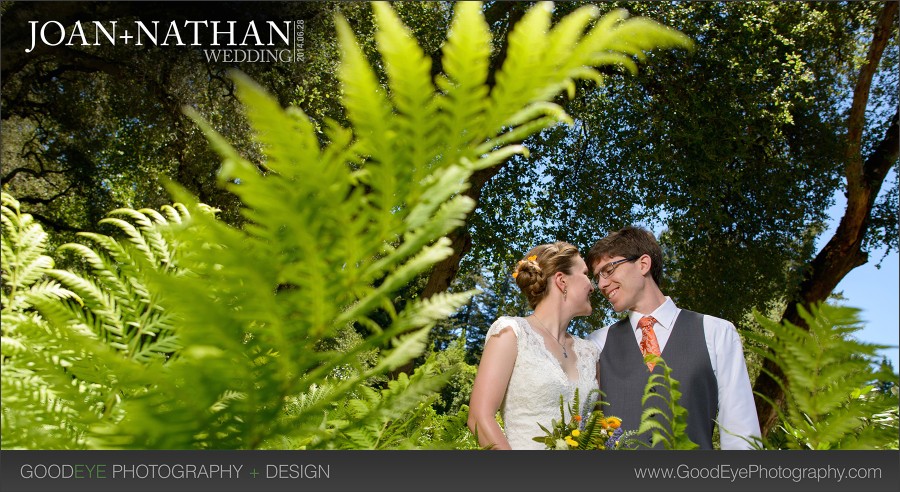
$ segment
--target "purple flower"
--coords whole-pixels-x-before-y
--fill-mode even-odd
[[[625,431],[620,427],[615,429],[611,437],[606,441],[605,445],[607,449],[612,450],[616,449],[619,440]]]

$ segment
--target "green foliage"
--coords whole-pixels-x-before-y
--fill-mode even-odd
[[[2,192],[2,271],[3,275],[2,308],[4,313],[25,312],[30,305],[29,297],[38,297],[51,296],[59,298],[72,297],[71,293],[63,290],[54,282],[39,282],[47,271],[55,265],[53,259],[45,254],[47,235],[41,226],[35,222],[30,214],[23,214],[20,209],[20,203],[7,193]]]
[[[747,333],[759,346],[752,346],[751,350],[777,364],[786,376],[776,381],[784,388],[786,396],[784,410],[780,413],[781,428],[768,438],[768,447],[796,449],[897,449],[899,427],[897,418],[898,400],[896,391],[881,392],[874,386],[878,380],[897,382],[897,375],[877,369],[877,350],[885,347],[855,340],[852,334],[861,329],[857,309],[820,303],[807,310],[800,306],[799,311],[810,330],[805,330],[788,322],[779,324],[757,313],[756,321],[771,334]]]
[[[532,159],[512,159],[483,187],[478,208],[469,221],[473,249],[461,263],[459,285],[466,285],[470,276],[481,276],[497,297],[483,311],[513,314],[520,295],[509,279],[510,268],[533,244],[563,239],[585,250],[602,236],[627,224],[642,224],[657,232],[666,255],[664,291],[681,305],[728,320],[741,320],[755,307],[763,312],[795,291],[805,264],[816,254],[815,239],[825,231],[829,210],[842,183],[846,111],[861,61],[869,47],[873,23],[885,3],[781,2],[623,2],[597,4],[602,9],[627,8],[632,14],[653,18],[690,36],[700,48],[689,53],[678,50],[653,52],[637,76],[610,75],[606,87],[578,86],[580,96],[564,105],[576,124],[551,128],[527,142]],[[896,28],[874,84],[868,119],[863,144],[869,149],[881,140],[891,113],[898,107]],[[865,246],[881,244],[895,249],[897,235],[897,182],[889,176],[879,196],[871,224]],[[588,332],[616,320],[610,307],[597,304],[593,316],[574,325]],[[557,12],[576,8],[574,3],[558,2]]]
[[[699,446],[690,440],[687,434],[687,410],[679,404],[682,394],[679,388],[681,383],[672,377],[672,370],[661,357],[647,353],[644,358],[644,363],[650,363],[663,367],[663,373],[653,373],[649,378],[642,397],[642,404],[643,408],[638,435],[649,431],[652,435],[651,447],[662,443],[665,449],[694,449]]]
[[[158,297],[148,285],[148,272],[156,272],[172,275],[182,274],[177,269],[177,244],[166,237],[166,225],[190,220],[190,215],[182,204],[162,207],[161,212],[150,209],[116,209],[99,223],[109,224],[126,239],[119,240],[112,236],[96,233],[82,232],[77,235],[92,242],[93,247],[78,243],[63,244],[56,252],[71,252],[81,263],[89,268],[89,272],[82,274],[67,270],[50,270],[46,273],[78,296],[82,302],[78,305],[69,304],[70,311],[60,323],[75,323],[82,329],[92,332],[111,347],[138,362],[162,361],[177,350],[178,343],[171,314],[160,305]]]
[[[342,449],[408,449],[425,445],[438,447],[441,443],[435,440],[430,428],[422,424],[438,391],[450,378],[453,372],[438,372],[433,356],[409,376],[402,372],[397,379],[389,382],[386,388],[379,391],[365,386],[360,388],[361,397],[341,402],[340,406],[329,413],[326,427],[336,436],[328,440],[327,447]]]
[[[439,372],[451,371],[452,375],[447,384],[442,390],[440,396],[435,402],[434,407],[442,414],[455,414],[461,412],[470,400],[472,390],[478,366],[466,362],[465,338],[458,338],[450,343],[446,348],[435,352],[435,362]]]
[[[78,297],[55,281],[46,279],[45,274],[54,264],[54,260],[45,254],[47,235],[31,216],[21,212],[19,202],[4,192],[2,196],[2,365],[0,369],[2,388],[2,448],[46,448],[77,449],[84,446],[84,429],[78,421],[97,418],[102,410],[101,392],[95,386],[71,378],[70,372],[73,361],[85,354],[89,342],[84,334],[71,332],[65,327],[59,329],[46,321],[35,308],[35,304],[56,302],[79,301]]]
[[[98,249],[76,244],[65,245],[90,268],[86,275],[49,269],[39,228],[29,227],[29,218],[4,208],[4,223],[19,232],[4,237],[4,328],[12,333],[48,331],[55,346],[27,346],[25,336],[3,344],[20,350],[3,369],[20,370],[29,358],[43,358],[60,379],[35,381],[44,411],[67,405],[57,424],[79,423],[77,444],[101,448],[355,448],[410,447],[462,441],[466,409],[439,418],[430,404],[454,371],[431,358],[410,376],[402,373],[380,390],[369,385],[423,353],[431,327],[466,303],[475,291],[438,295],[397,305],[395,297],[409,282],[451,253],[446,234],[462,224],[474,202],[462,194],[472,173],[526,150],[510,143],[567,119],[559,106],[547,102],[576,78],[599,78],[591,64],[624,63],[653,46],[686,44],[684,36],[652,23],[625,19],[619,11],[583,32],[598,11],[588,6],[550,30],[550,4],[535,6],[512,33],[505,63],[489,96],[486,83],[489,39],[479,3],[458,4],[444,53],[446,74],[432,85],[429,60],[387,4],[373,5],[378,27],[375,37],[389,86],[386,92],[344,20],[336,21],[343,58],[338,72],[350,129],[327,121],[323,146],[309,118],[296,108],[284,109],[244,74],[232,76],[263,159],[252,163],[193,110],[188,110],[223,160],[218,183],[241,200],[244,225],[241,230],[221,222],[177,184],[170,188],[187,207],[167,209],[169,220],[150,210],[117,210],[105,221],[124,233],[124,242],[98,234],[84,234]],[[4,437],[24,424],[10,418],[28,388],[22,387],[9,400],[4,392]],[[26,296],[38,313],[28,311],[21,289],[52,291],[57,298]],[[45,272],[71,288],[74,294],[51,282],[43,290],[33,285]],[[345,337],[349,326],[366,327],[370,335],[354,341]],[[69,447],[61,441],[14,443],[23,447]],[[23,321],[6,315],[7,306],[27,313]]]
[[[121,416],[118,402],[142,393],[154,381],[148,376],[179,348],[173,321],[147,283],[148,271],[176,275],[176,245],[164,237],[165,225],[191,219],[182,205],[164,207],[162,211],[117,209],[101,222],[112,224],[125,236],[124,240],[97,233],[81,233],[95,244],[97,249],[74,243],[61,246],[57,251],[71,251],[90,271],[85,273],[52,268],[53,260],[44,255],[46,234],[28,215],[20,214],[18,201],[3,193],[4,236],[3,260],[4,300],[4,387],[3,404],[4,426],[26,430],[4,433],[4,446],[32,448],[63,448],[91,446],[89,429],[93,426],[114,424]]]

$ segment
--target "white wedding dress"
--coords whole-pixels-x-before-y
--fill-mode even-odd
[[[544,449],[544,444],[533,441],[533,437],[546,435],[538,423],[549,429],[552,421],[560,419],[560,394],[565,400],[566,420],[570,419],[568,408],[574,402],[575,389],[578,388],[581,409],[575,409],[585,418],[597,399],[597,393],[591,394],[598,386],[596,371],[599,350],[592,342],[573,336],[573,356],[577,357],[578,381],[570,380],[557,359],[546,347],[543,337],[524,318],[503,316],[493,323],[486,336],[486,340],[511,327],[517,337],[517,356],[507,390],[500,408],[507,438],[512,449]]]

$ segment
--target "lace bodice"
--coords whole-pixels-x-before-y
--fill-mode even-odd
[[[597,389],[596,367],[599,351],[592,342],[573,336],[573,353],[577,357],[578,381],[573,381],[569,379],[559,362],[547,348],[543,338],[523,317],[500,317],[489,329],[486,340],[506,329],[512,328],[517,338],[517,357],[507,390],[500,408],[506,435],[512,449],[544,449],[543,444],[533,441],[533,437],[545,435],[537,423],[549,428],[552,420],[560,420],[559,399],[561,394],[565,397],[566,419],[570,418],[567,406],[573,402],[577,387],[582,408],[577,411],[586,416],[596,398],[596,393],[590,395],[591,391]]]

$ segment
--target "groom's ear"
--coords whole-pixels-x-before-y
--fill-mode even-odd
[[[649,254],[643,254],[637,261],[639,267],[642,275],[646,276],[650,273],[652,266],[652,260]]]

